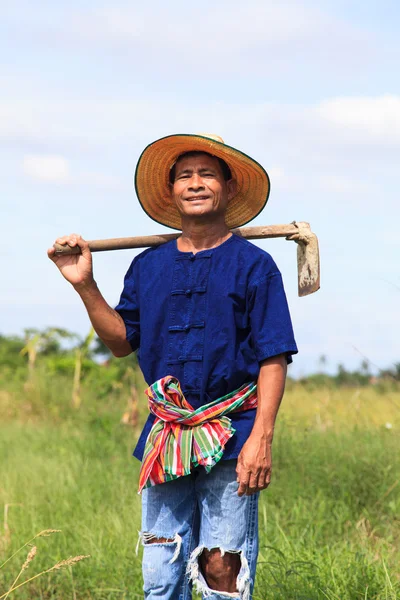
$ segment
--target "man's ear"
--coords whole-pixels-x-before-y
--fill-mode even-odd
[[[236,179],[231,179],[227,181],[227,189],[228,201],[229,201],[236,195],[237,191],[237,183]]]

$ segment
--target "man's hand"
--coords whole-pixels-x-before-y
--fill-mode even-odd
[[[239,484],[238,496],[251,495],[268,487],[271,479],[272,458],[271,448],[276,417],[284,390],[287,366],[286,355],[280,354],[264,360],[260,365],[260,370],[257,385],[258,407],[252,432],[240,452],[237,462],[237,480]]]
[[[54,248],[50,248],[47,253],[49,257],[56,265],[66,280],[70,282],[75,287],[79,287],[89,285],[94,282],[93,276],[92,257],[88,244],[79,234],[71,234],[57,238],[55,242],[63,245],[68,243],[71,247],[78,246],[81,248],[81,254],[69,255],[57,255]]]
[[[254,431],[244,445],[238,457],[236,470],[237,474],[237,480],[239,484],[238,493],[239,496],[250,495],[267,488],[270,482],[271,478],[272,461],[271,444],[263,435],[257,435]]]
[[[67,243],[71,246],[79,246],[82,254],[68,255],[56,255],[54,247],[48,250],[48,256],[56,265],[66,280],[72,284],[80,296],[88,312],[92,324],[97,334],[111,351],[114,355],[119,357],[126,356],[133,351],[132,345],[126,340],[126,327],[122,318],[105,300],[99,290],[93,277],[92,258],[88,243],[78,233],[57,238],[56,242],[63,245]]]

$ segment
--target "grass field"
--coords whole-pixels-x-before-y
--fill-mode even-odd
[[[353,389],[317,389],[310,391],[299,385],[291,385],[285,397],[275,435],[273,482],[267,492],[263,492],[260,507],[261,550],[254,598],[266,600],[337,600],[394,600],[400,596],[400,391],[388,390],[384,393],[371,388]],[[71,410],[67,386],[58,380],[41,382],[23,392],[15,386],[0,393],[0,507],[7,506],[6,530],[0,521],[0,564],[20,546],[44,529],[62,529],[61,533],[37,539],[37,555],[23,575],[21,581],[70,556],[91,554],[89,558],[72,567],[45,575],[11,594],[10,598],[123,600],[142,598],[140,556],[135,550],[140,524],[140,499],[137,494],[138,462],[130,456],[139,430],[120,424],[121,415],[126,407],[123,395],[118,389],[103,399],[86,389],[80,412]],[[0,569],[0,597],[12,583],[26,557],[28,547]]]

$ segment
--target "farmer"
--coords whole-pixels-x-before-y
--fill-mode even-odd
[[[142,514],[143,570],[145,598],[190,599],[193,582],[205,599],[252,598],[258,548],[257,508],[260,491],[268,487],[271,477],[271,449],[275,420],[284,390],[287,365],[297,350],[280,272],[269,254],[229,230],[253,219],[265,206],[269,193],[269,176],[257,162],[214,135],[170,135],[149,145],[139,158],[135,176],[136,191],[143,210],[157,222],[181,231],[180,238],[136,255],[127,273],[119,305],[113,310],[102,296],[93,277],[91,253],[85,240],[77,234],[57,238],[57,243],[81,247],[81,255],[56,256],[51,248],[47,254],[79,294],[98,335],[117,358],[135,351],[149,387],[146,391],[151,411],[133,455],[142,461],[139,487],[142,492]]]

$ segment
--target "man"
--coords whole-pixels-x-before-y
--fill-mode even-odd
[[[287,363],[297,351],[280,273],[270,255],[230,231],[254,218],[267,203],[270,179],[259,163],[213,136],[171,135],[154,142],[143,151],[136,168],[135,183],[138,198],[145,212],[157,222],[183,231],[177,240],[143,252],[134,259],[127,273],[121,299],[115,310],[106,303],[93,278],[91,254],[87,242],[75,234],[58,238],[58,243],[81,247],[82,255],[56,257],[52,249],[47,253],[82,298],[97,334],[116,356],[125,356],[137,349],[140,367],[150,387],[147,391],[151,412],[133,455],[143,461],[141,470],[143,565],[145,598],[190,599],[192,582],[206,599],[252,598],[258,547],[257,507],[259,492],[269,486],[271,475],[271,449],[275,420],[284,390]]]

